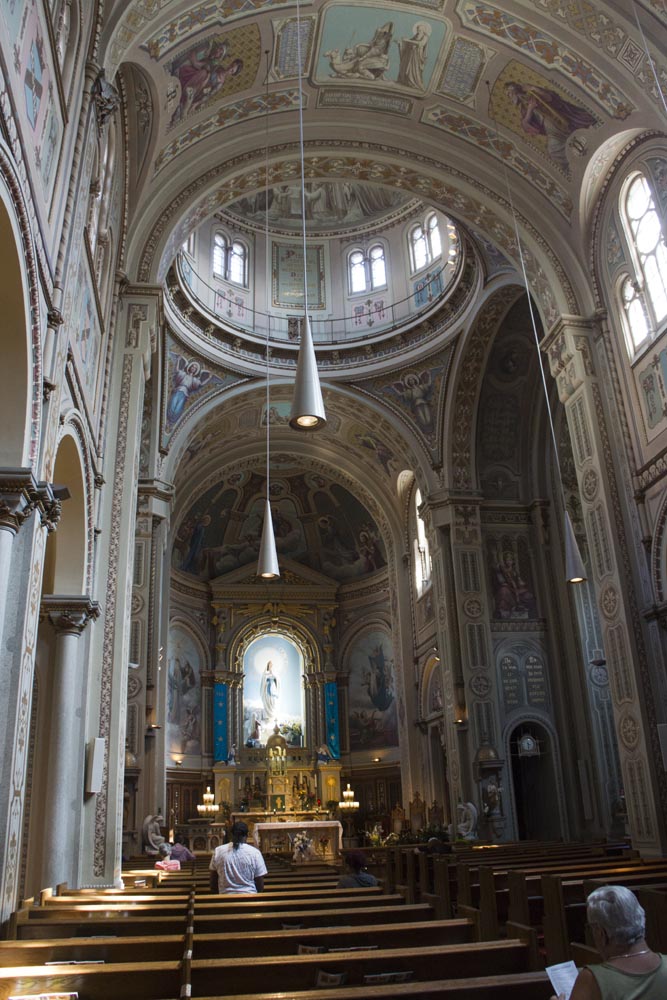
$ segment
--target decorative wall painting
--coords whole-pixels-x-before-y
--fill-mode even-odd
[[[379,749],[398,746],[398,725],[396,708],[394,654],[390,635],[383,630],[374,629],[364,633],[353,643],[348,656],[349,678],[349,718],[350,748],[352,752]]]
[[[167,699],[167,729],[166,740],[168,753],[182,755],[201,755],[201,671],[206,665],[203,659],[203,653],[191,632],[181,625],[175,624],[169,630],[168,648]]]

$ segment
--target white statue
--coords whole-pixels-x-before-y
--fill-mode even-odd
[[[142,827],[142,834],[145,852],[148,854],[158,854],[162,845],[165,844],[165,839],[161,832],[161,828],[164,824],[165,820],[161,813],[154,815],[148,815],[144,820]]]
[[[477,840],[477,828],[478,812],[476,806],[471,802],[462,803],[460,801],[457,807],[457,832],[459,837],[468,840]]]
[[[260,695],[267,717],[272,719],[275,715],[276,709],[279,697],[279,682],[277,677],[273,672],[272,661],[269,659],[260,683]]]

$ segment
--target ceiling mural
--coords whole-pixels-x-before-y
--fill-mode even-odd
[[[275,78],[281,80],[298,78],[305,73],[305,67],[309,67],[317,18],[313,16],[305,16],[301,15],[298,21],[294,16],[274,23],[275,44],[272,62],[272,71]],[[299,49],[301,54],[301,64],[299,64]],[[296,33],[299,25],[300,32]]]
[[[261,53],[259,27],[255,24],[248,24],[220,35],[212,35],[192,46],[187,47],[163,66],[169,78],[166,94],[167,128],[170,129],[224,97],[230,97],[239,92],[248,89],[254,82],[258,70]]]
[[[362,184],[351,181],[308,181],[305,186],[305,204],[308,233],[326,233],[330,230],[339,230],[348,226],[383,222],[387,216],[402,208],[415,205],[416,201],[409,193],[382,187],[376,184]],[[268,194],[268,217],[271,230],[284,229],[300,232],[302,225],[301,185],[295,182],[281,184],[270,188]],[[264,190],[242,198],[225,207],[225,214],[236,216],[240,223],[254,222],[264,226],[266,209],[266,196]]]
[[[496,81],[491,93],[490,112],[492,119],[522,136],[545,157],[551,165],[557,167],[566,177],[570,177],[569,155],[584,156],[588,151],[586,140],[581,134],[573,135],[601,124],[601,120],[588,109],[564,96],[565,91],[550,84],[546,78],[522,64],[512,61],[504,69]]]
[[[291,559],[338,581],[357,579],[384,568],[387,562],[385,547],[377,524],[364,505],[345,488],[318,473],[295,471],[293,460],[290,468],[280,469],[271,481],[271,501],[276,545],[279,556]],[[252,470],[231,474],[208,489],[189,509],[179,524],[172,551],[172,568],[204,580],[212,579],[257,561],[262,527],[266,484],[263,476]]]
[[[215,365],[208,365],[200,359],[189,354],[175,342],[167,339],[167,366],[164,399],[162,446],[166,447],[175,430],[196,403],[201,403],[202,397],[239,381],[239,376],[226,373],[218,374]]]
[[[559,43],[556,38],[536,28],[515,14],[490,5],[462,0],[457,9],[465,24],[522,51],[526,55],[553,71],[557,69],[579,87],[583,88],[609,114],[621,120],[625,119],[634,109],[623,94],[591,63],[582,58],[581,53]]]
[[[320,39],[315,76],[316,82],[343,81],[396,85],[420,93],[428,90],[445,34],[444,22],[426,17],[415,20],[415,15],[398,9],[386,9],[360,4],[339,4],[326,8]]]

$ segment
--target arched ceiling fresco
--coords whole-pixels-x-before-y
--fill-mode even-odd
[[[275,539],[279,557],[291,559],[339,582],[355,580],[383,569],[387,562],[385,547],[378,525],[363,504],[345,488],[318,473],[301,471],[296,464],[283,457],[272,477],[270,490]],[[189,508],[176,530],[172,553],[172,568],[204,580],[210,580],[257,561],[263,521],[266,484],[265,476],[257,472],[237,471],[212,486]]]
[[[501,165],[506,163],[520,216],[528,224],[538,213],[546,245],[565,246],[581,225],[577,217],[584,176],[598,149],[620,132],[650,127],[661,107],[658,89],[631,11],[619,3],[566,4],[557,0],[529,0],[505,4],[461,0],[414,0],[401,3],[352,3],[341,0],[304,1],[300,7],[300,37],[303,73],[304,132],[309,158],[310,181],[334,183],[336,149],[369,142],[369,164],[414,168],[406,193],[419,196],[420,157],[430,158],[450,191],[444,209],[494,242],[493,230],[507,220],[506,183]],[[141,167],[132,188],[132,212],[140,206],[145,221],[131,241],[131,273],[143,257],[146,274],[153,275],[170,229],[182,222],[196,201],[208,213],[257,194],[265,185],[260,167],[269,116],[271,134],[271,168],[285,185],[298,180],[298,65],[296,4],[282,0],[136,0],[113,4],[105,46],[107,75],[123,65],[133,93],[136,118],[130,130],[142,152]],[[664,4],[637,2],[648,40],[665,30]],[[349,161],[341,164],[335,182],[374,184],[372,166],[361,181]],[[570,280],[587,288],[585,264],[570,254]],[[229,184],[226,196],[216,199],[214,191],[230,174],[232,160],[234,176],[245,175],[247,184]],[[335,161],[320,171],[319,157]],[[400,178],[392,177],[389,187],[400,188]],[[511,241],[499,246],[507,256]]]

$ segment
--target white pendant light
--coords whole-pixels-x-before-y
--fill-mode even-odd
[[[270,504],[270,361],[270,315],[267,310],[266,343],[266,494],[262,532],[258,559],[257,576],[267,580],[278,578],[280,574]],[[266,135],[265,178],[265,243],[267,290],[270,286],[269,256],[269,234],[268,213],[269,191],[268,152],[269,130],[268,126],[269,106],[268,98],[269,64],[269,53],[267,49],[266,56]]]
[[[265,579],[279,578],[280,574],[270,504],[268,496],[265,501],[264,516],[257,571],[257,575]]]
[[[299,353],[293,399],[289,424],[293,429],[306,431],[319,429],[325,425],[326,418],[308,312],[307,249],[306,236],[305,184],[303,117],[303,66],[301,50],[301,28],[299,0],[297,0],[297,56],[299,67],[299,124],[303,255],[304,315],[301,325]]]
[[[574,584],[582,583],[586,581],[586,572],[577,542],[569,512],[566,509],[564,526],[565,528],[565,552],[566,582]]]

